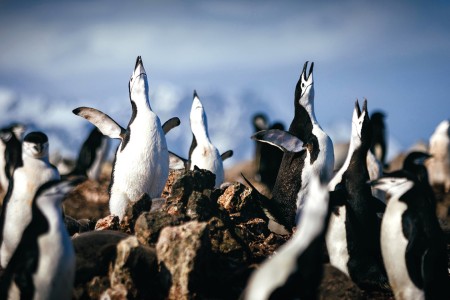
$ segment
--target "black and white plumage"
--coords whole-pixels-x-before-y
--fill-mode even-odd
[[[49,163],[49,145],[47,136],[41,132],[31,132],[25,136],[22,146],[22,165],[15,170],[9,185],[8,191],[5,197],[3,207],[2,214],[0,218],[1,230],[0,262],[3,269],[7,265],[15,249],[19,243],[23,231],[32,219],[31,210],[31,204],[34,196],[38,188],[43,184],[49,181],[60,179],[60,175],[55,167]]]
[[[70,191],[77,182],[65,181],[50,181],[39,187],[31,203],[31,213],[32,217],[30,222],[23,232],[20,241],[3,273],[0,283],[0,299],[6,299],[8,293],[8,299],[71,299],[75,272],[75,256],[72,243],[63,222],[61,203],[66,193]]]
[[[11,126],[5,127],[0,129],[0,184],[4,191],[8,191],[8,185],[9,181],[12,176],[14,170],[21,164],[22,156],[22,146],[21,144],[26,127],[25,125],[21,124],[12,124]]]
[[[132,113],[127,129],[123,128],[107,115],[93,108],[81,107],[74,110],[75,114],[85,118],[99,128],[102,133],[112,138],[120,139],[121,142],[117,149],[111,177],[110,190],[110,212],[122,219],[129,202],[137,201],[143,194],[147,194],[150,198],[159,198],[167,180],[169,171],[169,154],[165,137],[165,133],[161,125],[159,118],[150,108],[147,77],[140,55],[136,61],[134,71],[129,82],[129,91]]]
[[[386,126],[384,120],[386,116],[383,112],[377,111],[372,113],[370,117],[372,126],[373,137],[371,147],[370,149],[375,156],[382,164],[384,166],[386,165],[387,151],[388,146],[387,137]]]
[[[369,177],[366,161],[371,142],[371,128],[367,110],[367,101],[364,102],[363,110],[361,112],[358,101],[356,101],[352,119],[352,130],[349,150],[345,163],[329,183],[328,186],[334,198],[338,198],[340,203],[334,210],[330,217],[330,221],[326,239],[327,247],[331,264],[345,273],[361,288],[387,288],[387,279],[382,261],[379,241],[380,221],[376,214],[384,208],[383,203],[372,196],[371,188],[368,183]]]
[[[256,142],[255,145],[255,157],[254,157],[256,169],[258,173],[259,177],[259,181],[265,184],[271,191],[275,183],[282,159],[284,152],[277,148],[278,147],[273,147],[264,143]],[[270,125],[267,118],[264,114],[256,114],[253,118],[253,125],[255,133],[263,130],[274,129],[280,130],[284,131],[284,126],[281,122],[276,122]]]
[[[308,193],[308,187],[310,179],[314,174],[320,177],[322,181],[326,182],[331,178],[334,164],[334,158],[333,143],[326,133],[322,130],[315,116],[314,109],[314,94],[313,69],[314,64],[312,63],[307,75],[307,69],[308,61],[304,66],[296,87],[294,101],[295,115],[289,128],[288,133],[292,135],[303,143],[305,150],[298,152],[285,152],[283,157],[272,193],[273,206],[278,208],[280,212],[272,213],[280,216],[277,221],[289,231],[295,226],[297,211],[302,209],[304,199]],[[278,138],[274,136],[273,141],[265,141],[274,144],[281,142],[286,142],[285,135]],[[253,137],[259,141],[265,142],[263,138],[259,138],[258,134]]]
[[[384,190],[389,196],[388,203],[383,217],[381,229],[381,246],[383,258],[390,284],[396,299],[450,299],[450,280],[448,276],[447,263],[448,259],[445,239],[437,219],[433,205],[427,199],[427,191],[412,173],[403,170],[388,174],[372,183],[376,188]]]
[[[310,182],[309,194],[306,200],[298,226],[296,231],[290,240],[280,247],[273,256],[264,261],[260,267],[254,271],[244,292],[244,299],[249,300],[276,299],[314,299],[317,297],[318,287],[322,278],[323,270],[323,252],[325,232],[327,228],[329,213],[329,195],[326,186],[322,186],[318,177],[313,175]]]
[[[92,180],[98,180],[103,162],[105,161],[108,153],[110,141],[106,136],[102,134],[98,128],[94,127],[90,132],[87,138],[84,142],[79,152],[77,160],[74,168],[67,176],[79,175],[84,176]]]
[[[192,134],[192,140],[188,155],[188,160],[171,152],[169,153],[170,165],[170,169],[177,169],[194,170],[195,167],[208,170],[215,174],[216,177],[215,186],[218,187],[224,182],[224,174],[223,161],[233,156],[233,151],[229,150],[221,154],[220,155],[218,150],[212,143],[209,136],[207,118],[206,113],[202,104],[196,91],[194,91],[193,100],[190,113],[190,122]]]

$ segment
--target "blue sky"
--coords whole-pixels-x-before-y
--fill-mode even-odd
[[[289,125],[293,115],[293,98],[295,85],[305,61],[314,61],[315,97],[316,117],[336,143],[349,137],[351,115],[355,99],[368,98],[369,110],[381,109],[387,113],[387,122],[394,149],[406,149],[418,140],[427,140],[439,122],[450,117],[450,1],[444,1],[233,1],[118,1],[114,0],[74,1],[24,1],[0,0],[0,125],[15,119],[30,119],[39,113],[42,125],[47,121],[69,127],[87,125],[71,114],[71,109],[81,105],[92,106],[110,114],[125,126],[130,114],[127,85],[137,55],[142,55],[155,101],[151,106],[164,120],[173,115],[181,98],[197,89],[208,114],[208,106],[215,109],[210,96],[216,94],[232,95],[240,93],[239,102],[229,102],[242,112],[248,112],[248,122],[242,128],[250,130],[251,113],[259,110],[267,113],[272,121],[279,120]],[[223,121],[210,132],[213,142],[216,136],[234,136],[234,127],[226,127],[233,120]],[[233,142],[252,146],[250,141],[232,141],[217,137],[218,148],[233,147]],[[254,99],[249,104],[245,100],[244,93],[250,93]],[[182,134],[190,135],[188,127],[181,130]],[[247,154],[237,154],[237,158],[247,158]],[[14,102],[20,102],[20,109],[14,107]],[[188,124],[188,119],[182,118],[183,124]],[[7,110],[17,115],[6,115]],[[251,136],[250,131],[241,136]]]

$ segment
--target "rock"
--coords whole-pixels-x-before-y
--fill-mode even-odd
[[[218,204],[226,210],[229,214],[232,220],[233,220],[237,223],[241,223],[256,218],[267,220],[268,219],[265,214],[258,201],[257,195],[253,194],[253,190],[240,183],[236,182],[235,183],[227,187],[217,200]]]
[[[160,233],[163,228],[169,226],[173,226],[180,225],[184,221],[183,216],[179,217],[170,215],[166,212],[162,211],[157,211],[155,212],[146,212],[142,213],[136,221],[134,228],[134,232],[140,243],[144,245],[154,245],[157,241]]]
[[[170,169],[169,172],[168,178],[166,182],[166,184],[163,190],[161,197],[166,198],[168,198],[172,193],[172,187],[175,182],[183,175],[187,172],[184,170],[174,170]]]
[[[134,234],[134,227],[135,223],[138,218],[143,212],[147,212],[151,210],[152,202],[150,198],[147,194],[143,194],[137,202],[132,202],[128,204],[124,216],[120,222],[120,230],[127,233]]]
[[[162,296],[161,287],[158,277],[158,268],[155,249],[141,246],[134,235],[120,241],[117,246],[117,253],[114,265],[109,275],[111,288],[106,292],[114,299],[115,295],[126,296],[127,299],[160,299]]]
[[[172,282],[171,286],[169,290],[168,299],[191,299],[193,295],[199,295],[206,284],[204,278],[211,261],[209,259],[211,256],[210,252],[211,248],[208,236],[208,226],[206,222],[192,221],[182,225],[173,227],[167,227],[162,230],[156,245],[156,250],[159,263],[165,271],[166,282]]]
[[[120,224],[119,217],[114,215],[110,215],[108,216],[103,218],[97,221],[96,225],[95,226],[95,230],[119,230],[120,226]]]

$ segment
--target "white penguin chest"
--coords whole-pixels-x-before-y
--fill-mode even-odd
[[[201,169],[205,169],[210,171],[216,175],[216,186],[220,185],[224,179],[224,173],[222,160],[218,151],[216,147],[209,143],[201,143],[203,144],[198,144],[191,154],[191,171],[196,166]]]
[[[416,287],[409,277],[406,265],[406,260],[405,255],[408,242],[403,233],[402,224],[402,214],[407,210],[407,205],[395,198],[391,198],[388,203],[382,220],[380,242],[381,240],[381,249],[384,263],[390,284],[397,299],[423,299],[424,295],[422,291]]]
[[[331,264],[349,276],[348,266],[347,265],[349,260],[348,245],[347,239],[345,222],[346,218],[346,206],[342,206],[337,208],[337,214],[332,213],[330,217],[329,224],[326,236],[326,244],[328,251]]]
[[[154,188],[152,183],[156,180],[160,180],[164,184],[167,178],[169,163],[169,158],[166,141],[159,120],[156,115],[145,117],[136,117],[134,121],[130,126],[130,134],[128,142],[122,150],[123,141],[119,146],[116,155],[116,160],[114,168],[114,181],[113,190],[118,190],[127,191],[129,198],[133,201],[143,193],[147,193],[152,197],[156,197],[149,192]]]

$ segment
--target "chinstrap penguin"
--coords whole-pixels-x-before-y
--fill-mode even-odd
[[[38,189],[31,204],[31,221],[25,229],[19,243],[4,272],[0,282],[0,299],[71,299],[75,273],[75,255],[72,243],[63,222],[61,203],[65,195],[73,188],[77,181],[49,181]]]
[[[26,127],[25,125],[19,123],[17,124],[12,124],[11,126],[5,127],[0,129],[0,184],[5,193],[8,189],[8,184],[14,170],[21,164],[22,150],[22,146],[21,144]]]
[[[15,170],[9,185],[8,191],[5,197],[3,207],[2,214],[0,218],[1,230],[0,238],[1,242],[0,251],[0,256],[1,266],[5,268],[20,240],[23,231],[32,219],[31,206],[32,200],[38,188],[43,184],[49,181],[60,179],[60,175],[55,167],[49,163],[49,145],[47,136],[41,132],[31,132],[25,136],[22,146],[22,165]]]
[[[273,207],[277,207],[280,211],[276,214],[280,216],[278,222],[282,225],[289,231],[295,226],[297,211],[302,209],[304,199],[308,193],[308,188],[310,179],[314,174],[318,175],[323,182],[327,182],[331,178],[334,164],[334,157],[333,144],[330,138],[321,128],[315,117],[314,108],[314,93],[313,70],[313,62],[307,75],[307,69],[308,61],[304,66],[296,87],[294,101],[295,115],[289,128],[288,132],[303,142],[306,151],[294,152],[288,151],[284,153],[272,194]],[[267,142],[276,144],[288,136],[285,135],[279,139],[275,135],[271,135],[272,140]],[[263,142],[266,137],[256,134],[253,138]]]
[[[105,160],[108,153],[110,141],[107,137],[103,135],[97,127],[94,127],[90,132],[87,138],[84,142],[79,152],[75,167],[70,173],[64,176],[74,176],[78,175],[85,176],[89,179],[94,180],[98,180],[101,170],[103,163]]]
[[[215,174],[216,178],[215,182],[215,186],[218,187],[224,182],[224,175],[223,160],[216,147],[212,143],[209,136],[207,118],[205,110],[196,91],[194,91],[193,100],[190,113],[190,124],[193,135],[193,140],[189,152],[189,169],[194,170],[195,165],[199,168],[208,170]]]
[[[169,171],[169,155],[164,132],[158,116],[152,111],[149,100],[147,76],[140,56],[138,55],[133,73],[129,82],[129,93],[132,110],[132,115],[127,128],[123,128],[107,115],[93,108],[81,107],[74,110],[75,114],[85,118],[99,128],[102,133],[112,138],[120,139],[121,141],[117,149],[112,171],[110,187],[110,212],[122,219],[128,203],[137,201],[143,194],[147,194],[150,198],[159,198],[167,180]]]
[[[349,276],[362,289],[388,289],[387,279],[382,261],[379,240],[380,226],[381,222],[377,215],[385,208],[383,203],[372,195],[367,167],[367,155],[371,142],[371,126],[367,111],[367,101],[364,101],[362,113],[357,100],[356,101],[352,119],[352,129],[349,150],[345,163],[328,184],[331,198],[338,198],[339,205],[335,207],[330,217],[330,221],[326,238],[326,243],[331,264]]]
[[[275,147],[261,143],[257,141],[255,144],[255,157],[254,157],[256,169],[259,177],[258,180],[265,184],[271,190],[273,189],[283,156],[283,152],[279,149]],[[276,122],[270,125],[268,122],[267,117],[263,114],[256,114],[253,118],[253,125],[255,133],[264,130],[273,129],[284,130],[285,129],[283,124],[279,122]]]
[[[386,126],[384,120],[386,116],[383,112],[379,111],[375,111],[370,116],[372,127],[373,136],[370,150],[375,156],[382,164],[384,166],[386,166],[387,150],[387,137]]]
[[[433,207],[427,199],[427,192],[423,185],[417,180],[416,176],[402,170],[388,174],[372,183],[376,188],[384,190],[389,196],[387,207],[383,217],[381,229],[381,246],[384,264],[386,269],[390,284],[396,299],[450,299],[450,280],[447,268],[448,257],[444,235],[440,227]]]
[[[326,186],[323,186],[317,176],[313,175],[310,182],[309,193],[302,211],[302,216],[299,220],[298,229],[293,235],[291,239],[279,248],[274,255],[263,262],[260,268],[256,269],[252,275],[244,292],[244,299],[249,300],[274,299],[314,299],[317,297],[318,287],[322,278],[323,270],[324,239],[329,217],[329,194]]]

